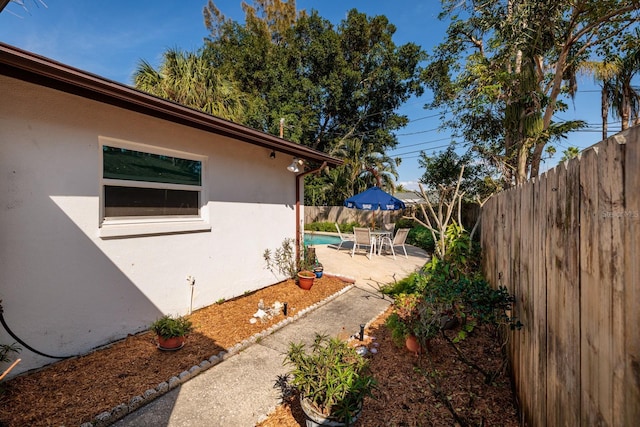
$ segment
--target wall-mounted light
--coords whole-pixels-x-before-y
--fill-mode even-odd
[[[303,159],[295,158],[295,156],[292,162],[287,168],[290,172],[297,173],[301,171],[300,167],[303,165],[304,161]]]
[[[275,159],[276,158],[276,154],[275,151],[272,150],[271,154],[270,152],[270,157],[271,159]]]

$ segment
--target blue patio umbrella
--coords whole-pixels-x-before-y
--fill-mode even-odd
[[[380,210],[399,210],[405,208],[405,203],[401,200],[384,191],[378,187],[372,187],[362,192],[357,194],[345,200],[344,204],[347,208],[351,208],[374,211],[374,223],[375,221],[375,211]]]

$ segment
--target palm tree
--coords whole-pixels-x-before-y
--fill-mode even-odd
[[[563,151],[563,155],[560,160],[560,162],[563,162],[571,159],[577,157],[580,151],[578,147],[573,146],[569,146],[566,150]]]
[[[632,85],[632,79],[640,70],[640,48],[635,46],[633,50],[629,51],[625,56],[618,59],[618,71],[612,80],[613,92],[609,94],[611,103],[613,118],[621,118],[621,126],[622,130],[626,130],[633,121],[637,121],[640,108],[640,94]]]
[[[395,182],[398,178],[397,166],[400,164],[400,158],[391,158],[385,153],[381,153],[372,153],[364,159],[366,172],[375,182],[376,186],[386,190],[391,193],[395,193]]]
[[[614,90],[612,83],[612,80],[618,71],[618,65],[614,62],[586,61],[580,67],[582,72],[593,75],[595,80],[601,83],[601,109],[602,131],[602,140],[606,139],[608,136],[608,120],[610,105],[610,95]]]
[[[603,128],[603,139],[608,138],[608,128],[607,123],[610,109],[613,117],[621,119],[621,130],[626,130],[630,124],[639,124],[640,100],[640,93],[632,85],[632,80],[640,70],[640,48],[636,43],[640,37],[638,32],[634,38],[635,43],[630,44],[631,47],[624,56],[616,56],[608,61],[599,62],[595,61],[588,61],[582,64],[581,69],[589,74],[593,74],[595,79],[601,83],[601,113]]]
[[[373,185],[376,185],[393,193],[395,186],[395,181],[398,177],[397,166],[399,163],[399,159],[393,159],[383,152],[376,151],[372,151],[373,144],[366,144],[361,138],[345,138],[330,153],[344,160],[344,164],[341,168],[346,182],[348,197],[358,193]]]
[[[141,61],[134,75],[134,81],[136,88],[166,99],[239,123],[243,123],[249,104],[247,96],[241,92],[233,81],[220,75],[200,54],[185,52],[175,49],[169,49],[164,54],[164,60],[157,71],[147,61]]]

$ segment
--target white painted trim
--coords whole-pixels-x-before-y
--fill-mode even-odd
[[[148,235],[193,232],[211,232],[211,226],[208,222],[198,218],[192,221],[183,219],[171,221],[172,220],[160,220],[156,222],[148,220],[135,222],[129,221],[111,221],[102,225],[99,229],[99,237],[103,239],[109,238],[130,237]]]

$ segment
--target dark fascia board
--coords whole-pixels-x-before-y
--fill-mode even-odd
[[[322,163],[326,162],[328,166],[336,166],[342,164],[342,160],[294,142],[255,130],[146,93],[133,88],[69,66],[50,59],[0,42],[0,74],[115,106],[183,125],[228,137],[313,162]]]

